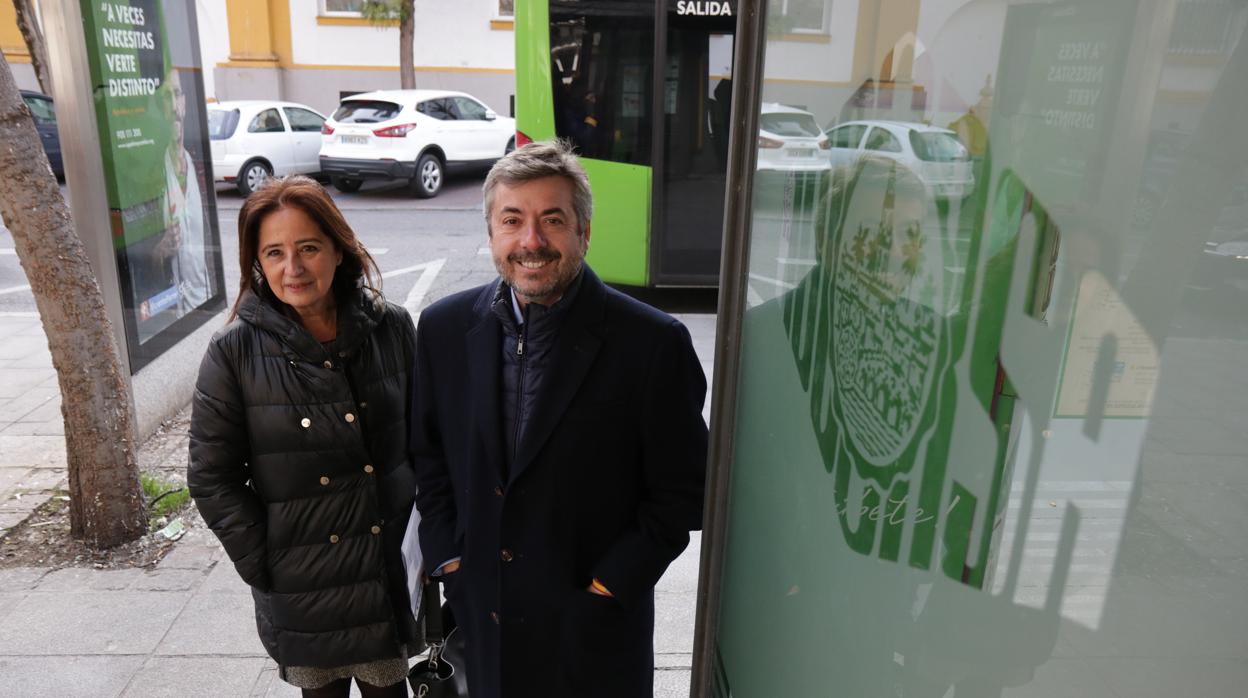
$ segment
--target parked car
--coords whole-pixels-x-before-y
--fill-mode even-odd
[[[967,149],[958,139],[956,133],[948,129],[911,122],[872,120],[847,122],[828,129],[830,162],[835,167],[847,165],[868,153],[897,161],[916,173],[933,196],[945,198],[959,198],[969,195],[975,189],[971,158]]]
[[[761,103],[758,140],[757,169],[814,172],[829,170],[830,166],[826,152],[829,146],[829,140],[820,128],[813,114],[804,110],[776,103]]]
[[[64,180],[64,170],[53,100],[49,97],[38,92],[26,90],[20,90],[21,97],[30,110],[38,133],[52,170],[58,180]]]
[[[242,195],[247,196],[271,176],[294,174],[319,174],[320,133],[326,117],[306,105],[288,102],[247,100],[212,103],[207,105],[207,111],[214,177],[217,182],[235,184]]]
[[[513,119],[500,116],[470,95],[460,92],[433,90],[383,90],[345,98],[323,127],[320,155],[320,169],[340,191],[356,191],[366,179],[409,181],[414,194],[421,198],[433,197],[440,191],[448,171],[487,167],[515,147],[515,123]]]

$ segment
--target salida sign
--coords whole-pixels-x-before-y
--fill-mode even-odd
[[[675,13],[680,16],[703,17],[730,17],[735,15],[732,4],[726,1],[706,0],[678,0],[675,4]]]

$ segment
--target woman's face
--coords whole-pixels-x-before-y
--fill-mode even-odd
[[[333,306],[332,285],[335,272],[342,259],[342,254],[311,218],[299,208],[284,207],[270,214],[261,221],[258,248],[258,257],[266,282],[278,299],[290,306],[302,316],[323,314]]]

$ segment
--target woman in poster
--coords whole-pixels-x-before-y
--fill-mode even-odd
[[[202,516],[220,540],[242,579],[252,587],[260,639],[280,668],[280,677],[314,697],[347,697],[353,678],[364,697],[406,696],[407,655],[418,650],[400,547],[412,507],[414,487],[406,454],[406,416],[415,333],[407,311],[381,298],[377,267],[324,189],[310,178],[294,176],[274,181],[246,199],[239,217],[241,283],[229,324],[213,338],[201,366],[193,404],[188,485]]]

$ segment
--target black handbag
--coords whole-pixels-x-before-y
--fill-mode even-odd
[[[468,698],[466,679],[463,670],[464,647],[449,609],[441,606],[437,578],[431,578],[424,588],[421,605],[425,623],[425,639],[429,649],[428,656],[411,667],[408,674],[408,680],[415,698]]]

